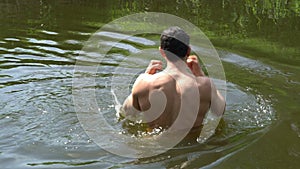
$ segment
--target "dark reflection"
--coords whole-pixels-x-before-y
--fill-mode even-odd
[[[37,0],[32,1],[18,0],[13,1],[5,1],[0,3],[1,14],[0,18],[2,25],[0,28],[0,36],[5,37],[14,35],[17,36],[24,36],[29,35],[34,37],[39,36],[39,32],[43,30],[49,31],[60,32],[77,29],[82,24],[86,25],[86,28],[80,27],[80,29],[89,32],[95,32],[101,25],[118,18],[132,13],[149,11],[170,13],[181,17],[190,21],[201,28],[212,41],[215,45],[240,50],[281,62],[294,65],[300,65],[299,54],[300,52],[298,47],[300,34],[299,28],[300,22],[300,5],[298,0],[267,0],[261,1],[239,0],[175,0],[166,2],[162,0],[155,1],[125,0],[104,0],[100,1],[94,0],[79,0],[65,1]],[[233,45],[240,42],[239,46]],[[287,56],[283,55],[283,51]]]

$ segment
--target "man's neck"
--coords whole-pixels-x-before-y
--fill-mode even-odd
[[[165,71],[169,71],[171,73],[179,73],[179,72],[184,74],[188,74],[186,73],[190,74],[191,72],[187,65],[186,61],[185,61],[181,59],[179,59],[175,61],[170,61],[167,59],[166,58],[167,63],[167,67],[166,67]]]

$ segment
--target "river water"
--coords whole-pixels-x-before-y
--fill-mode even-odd
[[[297,168],[300,164],[300,116],[299,112],[300,90],[300,59],[299,38],[300,16],[299,3],[295,1],[209,1],[168,1],[167,5],[165,1],[87,1],[83,0],[65,1],[30,1],[17,0],[13,1],[0,1],[0,122],[1,126],[0,141],[0,168],[200,168]],[[80,60],[87,65],[93,65],[89,57],[80,54],[82,47],[94,32],[110,21],[133,13],[149,11],[170,13],[185,19],[198,26],[208,37],[216,48],[225,70],[227,86],[227,107],[222,123],[216,134],[203,144],[195,143],[176,147],[163,154],[152,157],[136,159],[127,158],[112,154],[99,147],[84,131],[78,120],[73,100],[73,92],[74,68],[76,61]],[[108,122],[121,133],[124,129],[117,119],[115,113],[115,105],[111,90],[112,77],[130,77],[133,81],[137,74],[128,72],[115,72],[124,59],[129,56],[141,64],[134,68],[142,71],[151,58],[135,55],[138,51],[146,49],[153,52],[151,56],[158,55],[159,35],[146,34],[129,41],[122,41],[109,52],[100,66],[100,71],[93,75],[88,72],[79,72],[83,78],[96,78],[95,84],[82,84],[82,89],[95,88],[98,105]],[[103,32],[104,38],[103,46],[111,46],[111,39],[121,39],[127,35],[107,31]],[[128,61],[128,64],[122,65],[126,68],[132,68],[132,62]],[[102,143],[108,146],[113,145],[113,141]],[[128,91],[118,90],[117,92],[128,93]],[[94,57],[99,56],[95,52]]]

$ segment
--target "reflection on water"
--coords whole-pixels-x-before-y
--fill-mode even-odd
[[[297,50],[299,30],[299,3],[295,1],[275,1],[270,4],[266,0],[263,4],[246,1],[227,1],[217,2],[191,1],[172,3],[165,7],[153,1],[141,2],[136,1],[116,3],[109,1],[90,1],[58,2],[43,0],[36,3],[23,1],[0,2],[1,15],[0,40],[0,114],[1,131],[0,136],[0,160],[1,168],[101,168],[189,168],[210,167],[222,165],[228,168],[248,165],[254,168],[261,165],[266,168],[297,166],[300,157],[298,112],[299,92],[299,74]],[[73,66],[76,60],[81,60],[84,66],[95,65],[92,58],[99,57],[98,53],[83,55],[79,55],[84,42],[103,24],[117,17],[127,14],[131,11],[152,10],[170,12],[179,12],[182,17],[191,20],[202,28],[220,48],[218,52],[224,65],[228,82],[227,107],[223,121],[216,134],[203,144],[187,144],[179,146],[161,155],[143,159],[128,159],[111,154],[98,147],[84,132],[77,118],[72,99],[72,90]],[[137,75],[129,72],[115,72],[117,65],[130,55],[148,48],[154,52],[149,55],[157,55],[158,35],[142,35],[138,37],[132,37],[115,45],[100,66],[102,71],[95,75],[88,72],[80,72],[84,78],[96,78],[96,85],[82,84],[82,88],[97,88],[97,101],[107,120],[116,129],[120,131],[124,130],[115,115],[114,102],[109,85],[113,76],[123,76],[134,79]],[[132,67],[136,62],[147,64],[151,58],[144,54],[138,57],[130,57],[124,65],[125,68],[143,70],[144,66]],[[98,35],[106,39],[103,45],[110,46],[112,39],[119,39],[127,35],[107,31]],[[265,154],[274,162],[282,160],[287,162],[270,164],[264,161]],[[230,52],[226,49],[235,50],[239,52]],[[249,150],[253,157],[249,159]],[[120,89],[125,84],[119,83]],[[245,56],[237,53],[246,53]],[[236,160],[234,165],[231,160]],[[123,93],[129,93],[128,89]],[[277,152],[272,151],[275,147]]]
[[[44,43],[49,40],[28,39],[30,40],[23,42],[33,46],[31,50],[22,49],[16,50],[12,50],[6,49],[6,53],[1,66],[6,66],[13,61],[13,67],[5,67],[1,72],[2,78],[0,83],[4,86],[1,90],[3,111],[8,113],[2,114],[2,124],[6,124],[3,130],[12,132],[1,133],[2,142],[5,146],[1,151],[14,150],[4,154],[3,161],[16,155],[32,154],[33,157],[45,162],[31,162],[26,165],[30,166],[43,165],[65,166],[63,165],[87,165],[103,163],[103,161],[97,159],[98,153],[103,151],[94,144],[84,132],[80,126],[73,108],[71,97],[72,76],[73,66],[67,66],[72,64],[72,60],[65,58],[60,58],[59,55],[66,53],[56,51],[63,51],[58,44],[54,43],[50,40],[50,44]],[[150,161],[164,161],[170,156],[177,156],[182,159],[182,151],[193,155],[192,159],[203,158],[211,155],[210,160],[214,161],[234,152],[255,139],[252,135],[269,125],[274,118],[274,113],[269,102],[260,95],[253,92],[249,89],[244,89],[230,82],[228,86],[227,105],[227,109],[224,118],[224,125],[216,135],[209,140],[205,145],[193,145],[175,148],[161,157],[155,157]],[[98,102],[99,106],[106,116],[111,124],[119,130],[123,130],[120,124],[115,122],[116,119],[113,99],[111,95],[109,83],[113,76],[126,76],[132,79],[137,75],[129,73],[136,72],[129,69],[137,69],[131,66],[139,59],[139,63],[147,64],[151,58],[142,57],[144,54],[128,59],[127,68],[127,72],[115,72],[116,67],[126,56],[119,52],[117,54],[113,53],[107,56],[103,62],[107,64],[101,67],[101,71],[97,76],[97,82],[96,86],[82,85],[82,88],[96,87],[98,95]],[[65,162],[70,158],[76,158],[81,159],[86,157],[89,153],[93,154],[91,159],[74,162]],[[131,51],[132,46],[120,45],[116,45],[115,48]],[[53,52],[53,57],[42,56],[47,50]],[[50,149],[49,155],[41,156],[36,156],[38,152],[42,153]],[[155,43],[147,43],[155,47],[153,54],[158,55],[157,48]],[[82,72],[85,78],[91,78],[95,75]],[[146,67],[138,66],[140,72]],[[109,41],[103,45],[112,45]],[[81,60],[90,60],[81,56]],[[119,83],[120,88],[126,84]],[[66,160],[61,161],[56,160],[61,158]],[[149,163],[146,161],[142,160],[141,163]],[[147,42],[147,39],[143,38],[143,42]],[[88,151],[81,148],[88,147]],[[103,156],[111,156],[104,153]],[[21,65],[16,65],[19,61]],[[35,153],[31,152],[34,148]],[[219,153],[215,154],[216,149]],[[57,47],[51,47],[55,44]],[[16,163],[22,163],[21,160]],[[127,96],[128,89],[125,93]],[[93,152],[96,147],[97,151]],[[40,45],[44,45],[42,49]],[[35,66],[39,63],[39,67]],[[112,144],[108,142],[107,145]]]

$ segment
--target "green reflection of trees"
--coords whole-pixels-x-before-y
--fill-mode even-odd
[[[296,0],[175,0],[171,1],[157,0],[143,1],[137,0],[121,1],[131,3],[134,8],[127,4],[120,10],[129,11],[154,11],[170,13],[188,20],[200,27],[209,37],[216,46],[244,52],[256,57],[265,57],[270,58],[275,61],[291,64],[300,64],[299,57],[300,56],[298,47],[300,43],[300,33],[299,29],[300,23],[300,1]]]
[[[42,0],[25,1],[27,0],[13,0],[0,3],[0,8],[2,12],[0,16],[1,23],[5,23],[0,28],[1,36],[5,37],[13,33],[21,35],[20,31],[28,34],[23,36],[38,36],[37,31],[42,30],[57,31],[77,29],[84,29],[83,32],[93,32],[104,24],[120,17],[138,12],[163,12],[173,14],[188,20],[196,25],[204,31],[216,46],[245,52],[251,55],[256,55],[275,58],[279,61],[290,62],[290,64],[300,64],[299,58],[300,30],[300,0],[172,0],[168,1],[164,0],[79,0],[62,1]],[[291,62],[291,58],[296,61]]]
[[[124,13],[150,11],[164,12],[174,14],[186,19],[192,22],[200,27],[210,35],[226,36],[229,37],[233,36],[238,38],[247,37],[263,37],[283,44],[289,46],[295,46],[295,42],[298,42],[295,36],[290,36],[291,32],[299,35],[300,5],[300,1],[296,0],[175,0],[171,1],[157,0],[142,1],[138,0],[121,0],[120,2],[119,9],[120,13]]]

